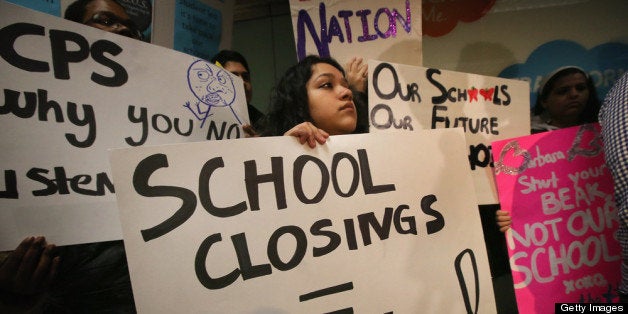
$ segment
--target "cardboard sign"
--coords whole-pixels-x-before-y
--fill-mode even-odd
[[[465,132],[468,146],[468,164],[473,173],[474,183],[479,204],[496,204],[498,200],[493,174],[490,146],[491,141],[530,134],[529,89],[527,83],[522,81],[399,64],[369,60],[369,116],[370,132],[377,132],[397,130],[406,132],[427,129],[462,127]]]
[[[292,22],[298,59],[301,60],[310,53],[321,56],[331,56],[343,64],[354,56],[361,57],[365,60],[370,59],[384,60],[403,64],[422,65],[421,2],[406,0],[383,1],[375,0],[355,0],[333,1],[311,0],[290,0]]]
[[[507,241],[519,313],[548,313],[554,311],[554,303],[608,303],[618,301],[616,289],[620,279],[620,268],[621,258],[619,244],[614,236],[618,221],[613,195],[612,178],[604,160],[599,124],[580,126],[522,137],[493,142],[496,177],[502,209],[510,212],[512,217],[512,227],[507,233]]]
[[[469,171],[466,165],[464,134],[458,129],[428,131],[409,134],[371,134],[332,136],[326,144],[310,149],[291,137],[256,138],[113,150],[111,160],[137,312],[182,312],[251,313],[273,312],[290,313],[324,313],[348,311],[356,313],[495,313],[495,305],[480,221]]]
[[[241,124],[249,121],[242,81],[224,70],[187,55],[27,9],[0,1],[0,86],[3,98],[0,108],[0,152],[2,183],[0,195],[0,250],[13,249],[25,236],[44,235],[57,245],[121,239],[121,232],[107,156],[106,149],[155,144],[212,140],[243,137]]]

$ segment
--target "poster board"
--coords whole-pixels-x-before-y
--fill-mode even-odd
[[[165,47],[180,51],[208,60],[221,49],[231,49],[233,30],[235,1],[213,0],[161,0],[154,3],[154,25],[153,43]]]
[[[45,235],[50,242],[60,245],[121,239],[121,231],[106,151],[110,148],[243,137],[241,125],[249,120],[242,80],[229,73],[188,55],[121,36],[0,1],[0,72],[0,85],[4,99],[0,108],[0,152],[2,183],[0,190],[0,250],[13,249],[26,236]],[[199,81],[206,74],[208,79],[224,79],[227,84],[220,87],[229,94],[222,103],[211,97],[214,93],[203,93],[203,88],[216,85]]]
[[[136,307],[139,313],[168,312],[202,312],[208,309],[218,313],[327,313],[338,311],[361,313],[495,313],[495,307],[489,268],[470,173],[464,162],[465,139],[459,128],[400,134],[370,134],[331,136],[326,144],[310,149],[291,137],[268,137],[112,150],[111,161]],[[394,152],[381,147],[392,147]]]
[[[490,143],[495,140],[530,134],[529,88],[526,82],[508,79],[386,62],[375,60],[369,60],[369,132],[377,132],[400,131],[409,132],[427,129],[463,127],[467,138],[467,163],[472,171],[477,196],[479,204],[496,204],[498,200],[493,174]]]
[[[610,170],[605,166],[599,124],[595,123],[522,137],[493,142],[496,177],[502,209],[511,213],[512,221],[511,229],[506,233],[510,261],[519,313],[545,313],[553,311],[555,303],[609,303],[619,301],[615,291],[621,278],[620,272],[621,258],[620,247],[614,235],[619,223],[613,198],[613,185]]]
[[[339,1],[307,0],[290,0],[290,8],[298,61],[310,54],[322,56],[332,56],[342,65],[357,55],[365,60],[374,59],[412,65],[422,65],[421,2],[406,0],[383,1],[379,0],[343,0]]]

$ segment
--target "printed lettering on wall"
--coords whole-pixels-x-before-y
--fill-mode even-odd
[[[446,1],[438,0],[422,0],[422,18],[423,34],[432,37],[438,37],[446,35],[454,29],[459,22],[468,23],[474,22],[478,20],[488,13],[495,3],[495,0],[450,0]]]
[[[222,13],[221,11],[199,1],[181,0],[176,0],[175,5],[174,38],[174,49],[206,60],[210,60],[212,56],[218,52],[218,48],[221,41],[222,23]]]

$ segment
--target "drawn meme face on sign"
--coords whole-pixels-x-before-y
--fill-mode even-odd
[[[208,62],[203,60],[197,60],[188,67],[188,85],[193,94],[198,100],[194,107],[187,101],[185,105],[195,116],[198,120],[202,121],[201,128],[208,116],[211,116],[210,111],[212,107],[230,107],[234,102],[236,98],[236,93],[233,79],[228,72],[221,68],[212,65]],[[241,124],[240,120],[232,109],[235,117]]]

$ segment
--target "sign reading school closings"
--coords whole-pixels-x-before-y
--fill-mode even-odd
[[[254,138],[113,150],[111,160],[136,306],[139,312],[203,312],[208,309],[218,313],[320,313],[343,312],[366,313],[495,313],[495,307],[489,268],[471,177],[466,163],[464,134],[458,128],[401,134],[370,134],[331,136],[325,145],[310,149],[291,137]]]

